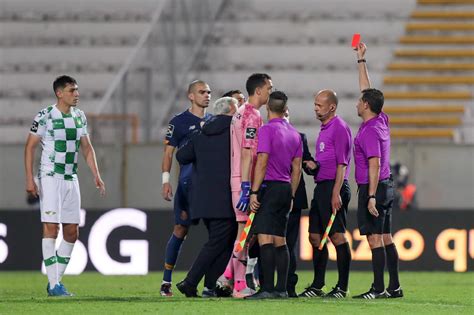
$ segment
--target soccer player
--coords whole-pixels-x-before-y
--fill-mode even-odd
[[[211,91],[209,85],[205,82],[201,80],[195,80],[188,85],[188,98],[191,103],[191,107],[183,112],[173,117],[169,123],[166,135],[164,154],[162,162],[162,196],[166,201],[171,201],[173,197],[172,187],[170,183],[170,173],[174,152],[177,147],[179,148],[185,144],[194,132],[201,129],[201,123],[211,116],[205,113],[211,98]],[[167,244],[165,256],[164,274],[160,292],[161,296],[165,296],[169,297],[173,295],[171,290],[172,272],[178,257],[181,246],[188,231],[191,221],[189,217],[189,197],[188,195],[191,183],[192,164],[180,165],[180,170],[177,190],[174,199],[174,207],[175,223],[173,232]]]
[[[74,78],[64,75],[57,78],[53,84],[53,90],[57,99],[56,104],[49,106],[38,113],[34,119],[26,142],[25,151],[26,192],[34,197],[39,196],[41,217],[43,228],[42,251],[48,279],[47,292],[49,296],[72,296],[61,282],[78,236],[78,228],[80,221],[81,198],[77,173],[77,165],[79,148],[81,148],[84,157],[94,177],[94,182],[101,195],[105,195],[105,185],[101,178],[97,164],[95,153],[88,134],[86,117],[83,112],[76,107],[79,101],[78,84]],[[36,147],[41,142],[42,149],[40,168],[38,174],[38,181],[36,182],[33,173],[33,164]],[[55,245],[61,222],[63,230],[63,240],[56,252]]]
[[[363,122],[360,127],[354,141],[355,178],[358,185],[358,206],[357,215],[360,234],[366,236],[372,252],[372,265],[374,277],[373,283],[368,292],[353,297],[355,298],[366,299],[391,298],[398,298],[403,297],[403,292],[400,286],[398,271],[398,254],[391,235],[391,221],[394,192],[393,180],[390,171],[390,133],[388,117],[382,110],[384,102],[383,93],[379,90],[371,88],[366,62],[364,58],[367,47],[361,42],[357,48],[357,58],[361,96],[357,103],[357,113]],[[389,286],[385,290],[384,279],[384,269],[386,262],[389,273]]]
[[[245,104],[246,100],[245,96],[243,94],[240,90],[231,90],[227,92],[221,97],[232,97],[238,100],[238,107],[240,107]]]
[[[271,94],[267,105],[268,123],[259,129],[258,154],[254,177],[250,194],[250,210],[257,212],[253,224],[253,233],[257,234],[258,241],[260,248],[260,257],[264,280],[260,291],[245,298],[249,299],[287,298],[287,281],[289,262],[289,254],[286,242],[286,231],[288,218],[301,175],[302,151],[302,143],[300,134],[284,119],[285,112],[287,108],[287,96],[282,91],[276,91]],[[276,287],[274,283],[275,266],[278,275]]]
[[[321,129],[316,142],[316,160],[320,165],[318,173],[314,178],[316,185],[309,215],[309,239],[313,249],[313,258],[314,276],[313,283],[300,294],[301,297],[316,297],[341,298],[346,297],[348,284],[351,255],[349,244],[345,235],[346,229],[346,219],[351,193],[348,181],[352,142],[352,135],[349,127],[336,113],[338,99],[335,92],[331,90],[322,90],[316,94],[314,103],[316,116],[321,122]],[[332,213],[336,214],[329,236],[336,249],[338,272],[339,277],[337,285],[326,295],[323,291],[328,255],[327,244],[320,252],[318,248]]]
[[[258,138],[258,129],[262,126],[263,122],[259,111],[260,107],[266,104],[273,87],[271,78],[268,74],[256,73],[247,78],[246,87],[249,97],[248,103],[240,107],[233,118],[231,126],[231,178],[232,200],[238,224],[237,244],[246,222],[248,218],[247,211],[249,203],[250,180],[252,178],[256,161]],[[239,252],[234,252],[223,275],[219,279],[219,286],[224,287],[231,288],[233,283],[233,296],[237,298],[242,298],[255,292],[247,286],[246,277],[247,251],[243,250]]]

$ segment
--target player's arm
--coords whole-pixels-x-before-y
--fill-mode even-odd
[[[377,189],[379,180],[380,170],[380,158],[378,157],[372,157],[368,159],[369,165],[369,179],[368,196],[375,196],[376,194]],[[377,209],[376,208],[376,199],[371,197],[368,201],[368,209],[371,214],[377,218],[379,214]]]
[[[164,153],[162,163],[162,196],[165,200],[170,201],[171,201],[173,196],[172,189],[170,182],[170,173],[172,165],[173,156],[174,150],[175,152],[175,147],[170,145],[166,145],[164,151]]]
[[[361,60],[363,60],[366,52],[367,48],[365,44],[361,42],[358,46],[357,49],[358,66],[359,78],[359,85],[360,91],[362,91],[371,87],[367,66],[366,62],[362,62]]]
[[[347,167],[348,166],[344,164],[340,164],[337,166],[335,182],[332,193],[332,198],[331,202],[332,208],[333,213],[335,213],[340,210],[340,209],[342,205],[342,200],[340,194],[341,189],[343,184],[345,174]]]
[[[252,150],[249,148],[242,148],[241,151],[241,181],[244,182],[250,182],[251,180],[250,175],[253,162]]]
[[[257,192],[260,188],[265,176],[267,167],[268,160],[269,156],[268,153],[258,153],[257,158],[252,186],[252,191]],[[260,206],[260,203],[257,198],[257,195],[253,194],[250,197],[250,209],[255,212]]]
[[[33,165],[36,148],[42,138],[33,134],[29,134],[26,142],[24,154],[25,171],[26,177],[26,192],[37,198],[38,194],[38,188],[34,181],[33,169]]]
[[[80,144],[82,153],[84,158],[94,177],[94,181],[97,189],[99,189],[100,195],[103,196],[105,195],[105,184],[101,178],[97,163],[95,151],[91,143],[90,139],[88,135],[81,136]]]

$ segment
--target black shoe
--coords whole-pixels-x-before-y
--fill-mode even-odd
[[[386,291],[388,295],[388,298],[400,298],[404,296],[403,291],[400,286],[397,289],[393,290],[387,289]]]
[[[261,290],[261,291],[258,292],[252,295],[244,297],[244,299],[253,300],[268,299],[272,299],[275,297],[273,293]]]
[[[367,299],[371,300],[372,299],[380,299],[387,298],[389,297],[387,292],[388,291],[384,290],[381,292],[379,292],[375,291],[374,287],[372,286],[368,292],[358,295],[352,297],[356,299]]]
[[[288,290],[287,288],[288,297],[291,298],[298,298],[298,296],[295,290],[295,288],[289,288]]]
[[[227,287],[217,286],[216,287],[214,291],[215,291],[217,297],[232,297],[232,295],[233,291]]]
[[[347,295],[347,291],[343,291],[339,286],[336,286],[328,293],[322,298],[331,298],[338,299],[345,298]]]
[[[257,290],[256,287],[253,275],[253,273],[248,273],[245,275],[246,283],[247,287],[255,291]]]
[[[297,296],[302,297],[323,297],[325,294],[322,289],[318,289],[314,287],[310,286],[304,289],[306,290]]]
[[[180,292],[184,294],[187,297],[198,297],[197,293],[197,289],[186,282],[186,280],[184,280],[176,284],[176,286]]]
[[[202,298],[213,298],[218,297],[215,289],[209,289],[205,287],[204,286],[202,293]]]
[[[273,293],[273,297],[276,299],[287,299],[289,296],[287,292],[285,291],[274,291]]]

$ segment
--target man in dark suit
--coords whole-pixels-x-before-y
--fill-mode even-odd
[[[237,100],[230,97],[224,97],[217,100],[214,105],[214,116],[203,125],[201,132],[196,135],[184,146],[177,153],[176,158],[181,164],[193,163],[190,216],[193,221],[203,219],[209,234],[209,240],[202,248],[198,256],[195,260],[185,279],[177,284],[177,288],[187,297],[197,297],[197,286],[203,277],[206,276],[203,297],[212,297],[216,296],[214,291],[217,279],[222,274],[231,255],[237,230],[234,211],[232,205],[230,182],[230,126],[233,114],[237,111]]]
[[[302,173],[298,187],[296,191],[292,209],[289,215],[286,238],[290,260],[289,263],[287,287],[288,297],[297,298],[298,296],[295,289],[298,281],[298,276],[296,273],[296,244],[297,244],[300,227],[301,210],[308,208],[307,195],[305,187],[305,183],[303,173]],[[306,174],[313,176],[315,171],[311,170],[305,166],[310,161],[314,162],[308,147],[306,135],[304,133],[300,133],[303,146],[303,169]],[[290,120],[289,111],[287,110],[284,117],[289,121]]]

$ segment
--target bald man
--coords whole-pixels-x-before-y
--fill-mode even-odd
[[[165,145],[164,154],[162,162],[162,197],[169,202],[173,199],[173,194],[170,182],[170,173],[174,152],[176,148],[180,148],[188,142],[193,132],[201,129],[201,123],[211,116],[205,113],[211,98],[211,91],[209,86],[206,82],[199,80],[195,80],[190,83],[188,87],[188,98],[191,104],[190,108],[181,113],[174,116],[169,123],[164,143]],[[173,295],[171,290],[172,272],[178,257],[181,246],[191,224],[189,213],[189,198],[188,194],[191,183],[192,164],[180,164],[180,171],[178,185],[174,199],[174,205],[175,223],[173,232],[167,244],[165,256],[164,273],[163,280],[160,291],[161,296],[171,297]]]
[[[349,272],[351,257],[350,247],[345,236],[347,211],[351,193],[348,181],[352,142],[352,136],[349,126],[335,113],[339,102],[336,93],[331,90],[322,90],[315,95],[314,108],[317,119],[321,121],[321,127],[319,135],[316,141],[315,161],[320,165],[319,170],[314,177],[316,185],[309,215],[309,239],[313,249],[314,282],[299,296],[309,297],[344,298],[347,294]],[[328,250],[326,244],[321,251],[318,248],[332,213],[336,214],[329,236],[336,249],[337,255],[337,262],[339,277],[337,285],[328,293],[324,293],[326,267],[328,260]],[[316,163],[310,161],[305,164],[311,169],[316,168]]]

